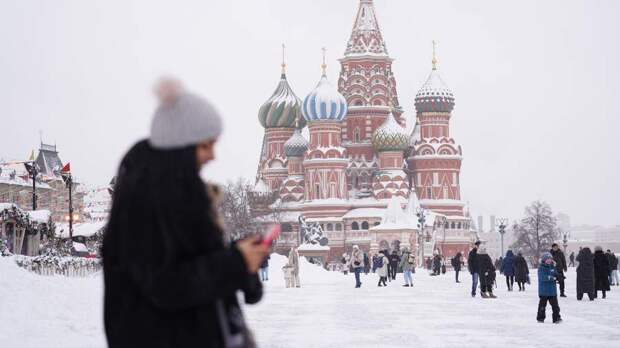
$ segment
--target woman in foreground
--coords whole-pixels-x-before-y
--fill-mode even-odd
[[[235,294],[240,290],[244,293],[246,303],[257,303],[262,295],[261,284],[256,273],[268,252],[267,247],[260,244],[257,238],[243,240],[231,246],[225,246],[223,232],[216,212],[215,189],[204,184],[199,175],[202,166],[214,159],[214,147],[222,129],[220,115],[208,102],[197,96],[183,91],[179,83],[172,80],[163,80],[156,90],[160,103],[153,118],[150,137],[134,145],[124,157],[119,167],[110,217],[103,243],[105,286],[104,316],[107,339],[110,347],[254,347],[253,339],[246,325]]]

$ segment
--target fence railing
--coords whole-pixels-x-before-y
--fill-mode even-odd
[[[58,275],[70,277],[86,277],[102,270],[102,264],[100,259],[76,257],[42,256],[29,257],[25,256],[15,256],[15,261],[17,265],[27,270],[39,275],[48,276]]]

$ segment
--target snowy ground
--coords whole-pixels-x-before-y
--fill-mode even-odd
[[[530,287],[526,293],[506,292],[504,283],[500,282],[496,291],[499,298],[494,300],[469,297],[470,275],[463,275],[463,284],[454,284],[452,272],[445,276],[431,277],[419,269],[415,276],[413,288],[402,288],[402,274],[386,288],[377,288],[375,275],[364,276],[362,289],[355,289],[353,277],[325,271],[308,264],[302,264],[301,289],[284,289],[280,268],[285,258],[274,254],[271,260],[270,281],[266,283],[266,296],[259,305],[245,307],[246,316],[261,347],[495,347],[509,345],[524,347],[565,347],[616,346],[620,340],[620,288],[614,288],[606,300],[577,302],[574,295],[574,272],[569,270],[567,286],[569,298],[560,300],[561,312],[564,322],[559,325],[550,324],[550,307],[546,324],[538,324],[535,319],[537,301],[536,288]],[[0,347],[105,347],[102,323],[102,279],[100,275],[82,279],[37,276],[17,268],[9,257],[0,260]]]

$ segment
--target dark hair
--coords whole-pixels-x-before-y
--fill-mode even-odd
[[[553,243],[551,247],[553,248],[554,247],[558,247],[558,244],[557,243]]]

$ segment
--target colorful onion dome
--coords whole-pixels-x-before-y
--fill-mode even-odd
[[[376,129],[372,136],[372,143],[375,150],[380,152],[385,151],[403,151],[407,149],[409,145],[409,136],[404,128],[396,122],[392,114],[389,114],[384,122],[380,127]]]
[[[327,79],[326,75],[323,75],[320,81],[316,87],[304,100],[302,108],[303,115],[306,121],[326,121],[339,122],[343,121],[346,116],[347,110],[347,105],[346,100]]]
[[[454,107],[454,96],[452,92],[441,78],[438,72],[437,65],[437,60],[435,52],[435,41],[433,41],[433,47],[432,70],[426,81],[416,95],[415,100],[415,107],[418,113],[421,112],[451,112]]]
[[[306,122],[300,117],[301,101],[295,94],[289,84],[283,71],[278,85],[271,97],[260,107],[258,117],[261,124],[264,128],[275,128],[279,127],[290,128],[294,128],[298,117],[303,120],[298,127],[304,128]]]
[[[454,107],[454,96],[452,92],[443,81],[437,71],[438,70],[432,70],[427,80],[422,87],[417,93],[415,99],[415,107],[418,112],[451,112]]]
[[[287,157],[300,157],[304,155],[308,148],[309,144],[308,140],[302,135],[300,130],[296,129],[291,137],[285,142],[284,147],[285,153]]]

